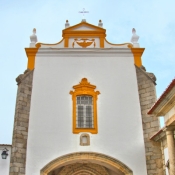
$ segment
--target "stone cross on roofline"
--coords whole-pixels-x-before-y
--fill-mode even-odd
[[[84,15],[85,13],[89,13],[89,11],[85,11],[85,8],[83,8],[83,11],[80,11],[78,12],[83,14],[83,20],[82,21],[86,20],[84,19]]]

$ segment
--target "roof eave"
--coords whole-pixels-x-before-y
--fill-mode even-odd
[[[175,102],[175,78],[170,84],[168,87],[160,97],[157,101],[148,112],[147,114],[153,114],[157,116],[160,116],[165,115],[165,114],[171,107]]]

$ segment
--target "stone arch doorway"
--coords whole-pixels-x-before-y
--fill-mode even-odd
[[[95,164],[91,163],[73,163],[75,164],[68,165],[62,168],[60,172],[59,170],[59,173],[54,171],[50,174],[68,175],[109,175],[109,174],[106,169],[106,168],[100,165]]]
[[[120,175],[133,175],[133,173],[131,169],[123,163],[118,160],[106,155],[100,153],[90,152],[77,152],[75,153],[67,154],[63,156],[57,158],[50,162],[40,170],[40,175],[55,175],[59,174],[66,175],[99,175],[99,173],[97,169],[90,167],[92,166],[96,166],[101,168],[101,170],[99,171],[105,170],[100,174],[106,175],[110,175],[109,170],[114,173]],[[65,173],[63,172],[66,167],[70,171]],[[84,166],[83,168],[79,168],[79,170],[77,166],[77,171],[75,171],[77,165],[80,165],[80,167]],[[60,173],[55,173],[56,169],[57,171],[59,169]],[[72,169],[74,169],[72,173],[71,172]],[[107,170],[106,172],[104,171]]]

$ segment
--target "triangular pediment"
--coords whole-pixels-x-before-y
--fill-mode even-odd
[[[99,37],[101,36],[105,37],[106,35],[106,30],[101,27],[93,25],[89,23],[85,22],[82,22],[73,26],[71,26],[67,28],[62,31],[62,36],[64,37],[68,37],[81,36],[79,35],[84,36],[91,35],[95,36],[94,35]]]
[[[82,30],[80,31],[84,30],[88,30],[93,31],[91,30],[97,31],[101,31],[106,32],[106,30],[98,26],[96,26],[86,22],[82,22],[73,26],[71,26],[63,30],[63,32],[70,31],[78,31]]]

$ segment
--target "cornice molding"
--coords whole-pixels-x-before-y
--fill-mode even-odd
[[[159,131],[149,139],[156,142],[159,142],[166,138],[166,133],[163,127],[160,131]]]
[[[133,55],[130,49],[128,48],[102,48],[104,49],[98,48],[62,48],[64,49],[56,48],[40,48],[38,51],[37,55],[36,55],[37,57],[42,56],[42,57],[49,56],[54,56],[59,57],[57,56],[70,57],[68,56],[72,57],[76,56],[77,57],[105,57],[110,55],[110,57],[133,57]]]
[[[161,111],[165,105],[169,103],[171,107],[174,105],[175,105],[175,80],[174,78],[172,82],[171,82],[167,88],[159,98],[157,101],[151,108],[148,112],[148,114],[154,114],[158,116],[164,115],[165,114],[165,110],[162,114]],[[167,113],[167,110],[166,111]]]

